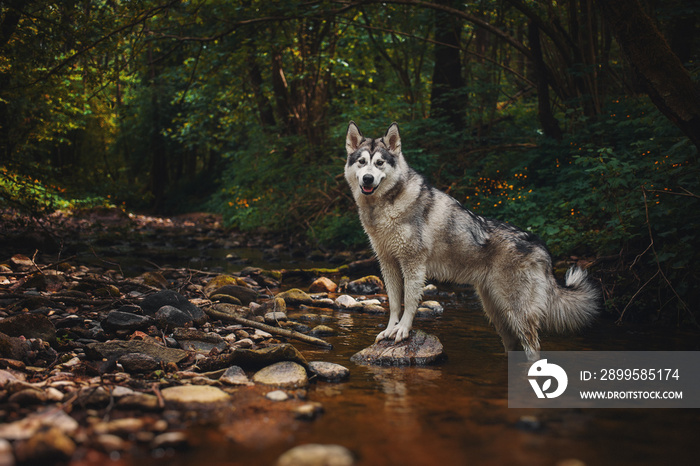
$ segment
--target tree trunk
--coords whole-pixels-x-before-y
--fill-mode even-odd
[[[462,20],[444,11],[437,10],[435,14],[435,37],[436,43],[434,47],[435,59],[431,97],[431,117],[435,119],[442,119],[451,126],[455,132],[464,131],[466,107],[463,96],[464,88],[464,80],[462,74],[460,51],[460,34],[462,26]],[[450,0],[442,0],[437,3],[452,7],[454,6]]]
[[[533,62],[533,77],[537,86],[538,108],[538,117],[544,133],[547,137],[559,140],[562,138],[562,133],[557,120],[552,111],[549,96],[549,89],[546,66],[543,58],[540,40],[540,31],[538,26],[531,19],[528,24],[528,36]]]
[[[627,60],[638,75],[645,91],[662,113],[666,116],[700,149],[700,88],[694,84],[689,73],[672,50],[652,20],[643,10],[638,0],[596,0],[607,23],[611,29]]]

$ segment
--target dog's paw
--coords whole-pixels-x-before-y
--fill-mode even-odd
[[[382,340],[389,339],[391,338],[391,329],[388,328],[378,334],[375,340],[375,344],[376,343]]]
[[[406,327],[399,324],[394,328],[392,333],[396,335],[392,335],[394,338],[395,343],[398,343],[408,338],[410,334],[411,327]]]

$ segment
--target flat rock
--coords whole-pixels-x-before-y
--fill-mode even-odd
[[[261,369],[253,377],[253,381],[257,383],[285,388],[299,388],[308,385],[308,379],[306,370],[303,366],[291,361],[283,361]]]
[[[352,452],[345,447],[338,445],[306,444],[290,449],[279,457],[276,466],[351,466],[355,464],[355,460]]]
[[[147,354],[139,353],[128,353],[119,357],[118,361],[127,373],[144,373],[154,371],[160,367],[160,363],[153,357]]]
[[[281,361],[294,361],[306,367],[307,362],[302,354],[292,345],[288,343],[285,343],[258,349],[252,349],[236,348],[233,352],[207,358],[198,362],[197,365],[203,371],[213,371],[223,369],[232,365],[236,365],[251,370],[259,369]]]
[[[341,365],[333,363],[321,361],[309,362],[309,368],[310,372],[322,380],[334,382],[340,381],[348,378],[350,371],[345,367]]]
[[[154,323],[153,318],[147,316],[135,314],[118,310],[114,310],[109,312],[106,318],[101,323],[102,328],[108,331],[123,330],[142,330],[147,328]]]
[[[217,348],[221,352],[229,346],[224,339],[219,335],[215,333],[201,331],[201,330],[185,328],[177,328],[172,335],[184,350],[208,353],[214,348]]]
[[[169,363],[170,362],[179,363],[189,356],[188,352],[180,349],[170,348],[138,340],[124,341],[113,340],[113,341],[93,343],[86,345],[86,355],[92,359],[113,358],[118,358],[129,353],[141,353],[149,355],[159,362]]]
[[[184,405],[202,405],[216,403],[226,402],[230,400],[229,395],[218,388],[205,385],[184,385],[180,386],[169,387],[162,390],[161,393],[166,403],[170,403]]]
[[[56,340],[56,328],[46,315],[40,314],[21,314],[12,316],[0,320],[0,332],[12,337],[18,337],[23,336],[27,339],[35,338],[39,338],[54,344]]]
[[[382,340],[362,350],[351,357],[351,361],[357,364],[368,365],[391,366],[426,365],[436,363],[445,357],[443,346],[436,336],[428,334],[421,330],[411,331],[409,338],[397,344],[392,340]]]

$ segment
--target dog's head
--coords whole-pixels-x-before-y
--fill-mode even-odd
[[[392,123],[383,137],[375,139],[365,138],[352,120],[349,124],[346,139],[347,161],[345,167],[345,176],[357,200],[361,195],[372,196],[381,192],[395,183],[395,177],[397,166],[402,158],[400,137],[397,123]]]

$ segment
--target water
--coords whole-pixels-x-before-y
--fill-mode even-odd
[[[307,400],[322,402],[326,413],[314,421],[297,421],[286,427],[282,435],[256,437],[256,441],[232,441],[212,427],[197,448],[176,455],[158,464],[258,465],[273,464],[278,456],[293,446],[306,443],[329,443],[345,445],[356,454],[360,465],[582,465],[629,465],[696,464],[699,459],[697,433],[700,426],[700,410],[626,409],[508,409],[507,404],[507,362],[499,338],[471,297],[442,300],[445,307],[445,316],[434,320],[417,320],[414,325],[438,336],[445,347],[449,359],[434,367],[393,368],[358,366],[348,360],[353,354],[372,343],[386,317],[334,312],[340,335],[328,339],[335,347],[329,351],[297,344],[308,360],[322,360],[339,363],[351,369],[351,378],[342,384],[317,382],[308,389]],[[618,327],[611,320],[601,319],[591,329],[578,336],[543,336],[543,350],[632,350],[637,349],[698,350],[698,337],[691,332],[636,326]]]
[[[350,362],[351,355],[372,343],[387,317],[327,311],[337,319],[338,336],[326,339],[335,346],[331,351],[295,343],[309,361],[320,360],[343,364],[352,371],[348,381],[341,383],[315,382],[301,396],[324,405],[324,414],[312,421],[291,420],[280,424],[271,418],[266,426],[265,417],[270,404],[261,402],[257,421],[248,423],[250,412],[242,413],[236,405],[217,423],[198,428],[192,447],[157,457],[137,457],[133,463],[154,466],[204,465],[208,466],[259,465],[274,464],[279,455],[294,446],[307,443],[343,444],[357,455],[359,465],[550,465],[565,466],[592,465],[681,465],[700,464],[699,446],[700,410],[684,409],[509,409],[507,405],[507,361],[498,336],[469,292],[453,298],[437,298],[446,308],[443,316],[434,320],[417,320],[413,325],[439,337],[449,358],[435,367],[385,368],[358,366]],[[543,350],[700,350],[698,331],[631,324],[616,326],[611,318],[602,318],[578,336],[542,335]],[[289,257],[267,258],[257,250],[241,248],[233,251],[248,260],[238,264],[225,258],[232,248],[203,249],[165,244],[159,249],[150,245],[146,251],[137,251],[131,242],[127,251],[104,251],[100,253],[137,273],[154,268],[143,256],[158,264],[206,270],[216,268],[233,273],[248,264],[270,269],[328,266],[324,264],[291,263]],[[284,402],[274,406],[278,410],[286,410]]]

